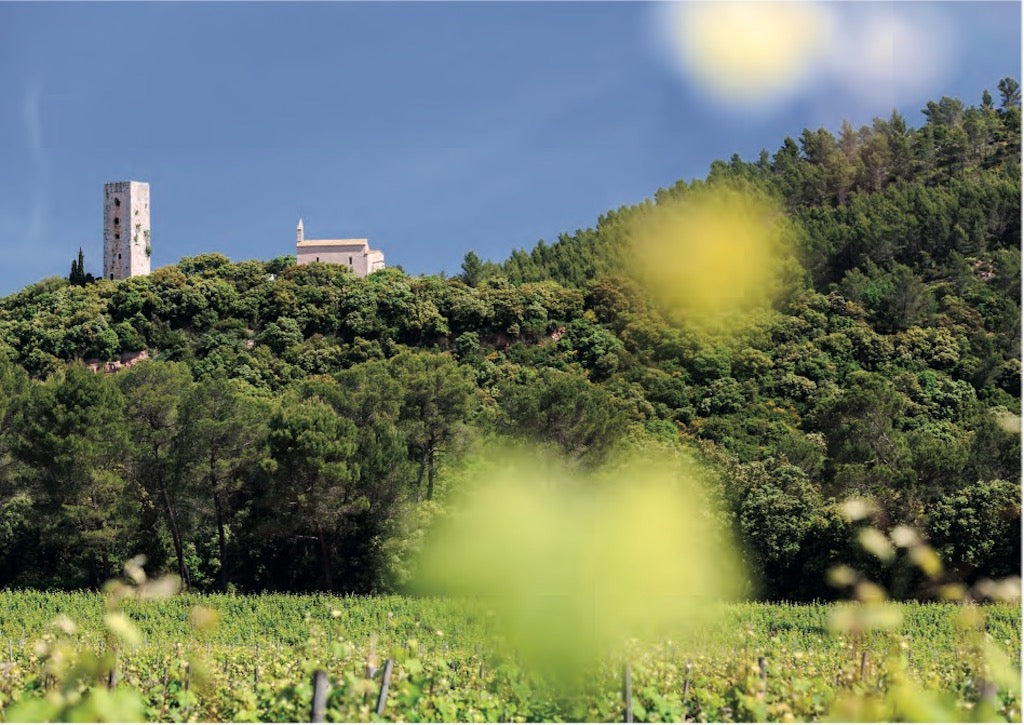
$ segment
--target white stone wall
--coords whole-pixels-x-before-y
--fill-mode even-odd
[[[376,250],[368,250],[366,257],[367,274],[371,274],[376,271],[385,267],[383,252]]]
[[[376,250],[370,250],[364,240],[350,244],[342,244],[326,240],[321,244],[317,244],[317,240],[307,240],[297,247],[296,261],[297,265],[301,265],[316,262],[339,264],[346,266],[358,277],[364,277],[373,272],[384,267],[383,253]]]
[[[104,187],[104,252],[103,277],[107,279],[122,279],[132,276],[150,274],[151,242],[150,205],[149,184],[144,182],[129,181],[108,183]]]

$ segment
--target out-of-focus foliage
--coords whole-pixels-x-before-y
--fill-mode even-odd
[[[495,624],[511,651],[533,670],[547,674],[567,688],[577,689],[588,666],[630,636],[649,642],[668,636],[693,635],[714,620],[721,604],[743,595],[743,579],[729,535],[720,528],[721,517],[696,469],[673,462],[653,447],[584,475],[531,448],[511,451],[494,446],[483,451],[480,461],[469,463],[472,475],[449,515],[427,540],[416,584],[429,593],[476,597],[495,614]]]

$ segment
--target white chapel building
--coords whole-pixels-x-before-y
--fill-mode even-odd
[[[369,249],[368,239],[334,239],[308,240],[304,238],[303,222],[300,217],[297,228],[297,243],[296,264],[301,265],[317,262],[347,265],[357,277],[364,277],[385,267],[383,251]]]

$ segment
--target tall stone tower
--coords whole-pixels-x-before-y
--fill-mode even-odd
[[[145,182],[125,181],[104,184],[104,251],[103,276],[107,279],[120,279],[140,275],[148,275],[150,271],[151,238],[149,198],[149,184]]]

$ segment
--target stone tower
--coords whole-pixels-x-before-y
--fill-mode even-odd
[[[149,197],[149,184],[145,182],[125,181],[104,184],[104,249],[103,276],[107,279],[120,279],[140,275],[148,275],[150,271],[151,239]]]

